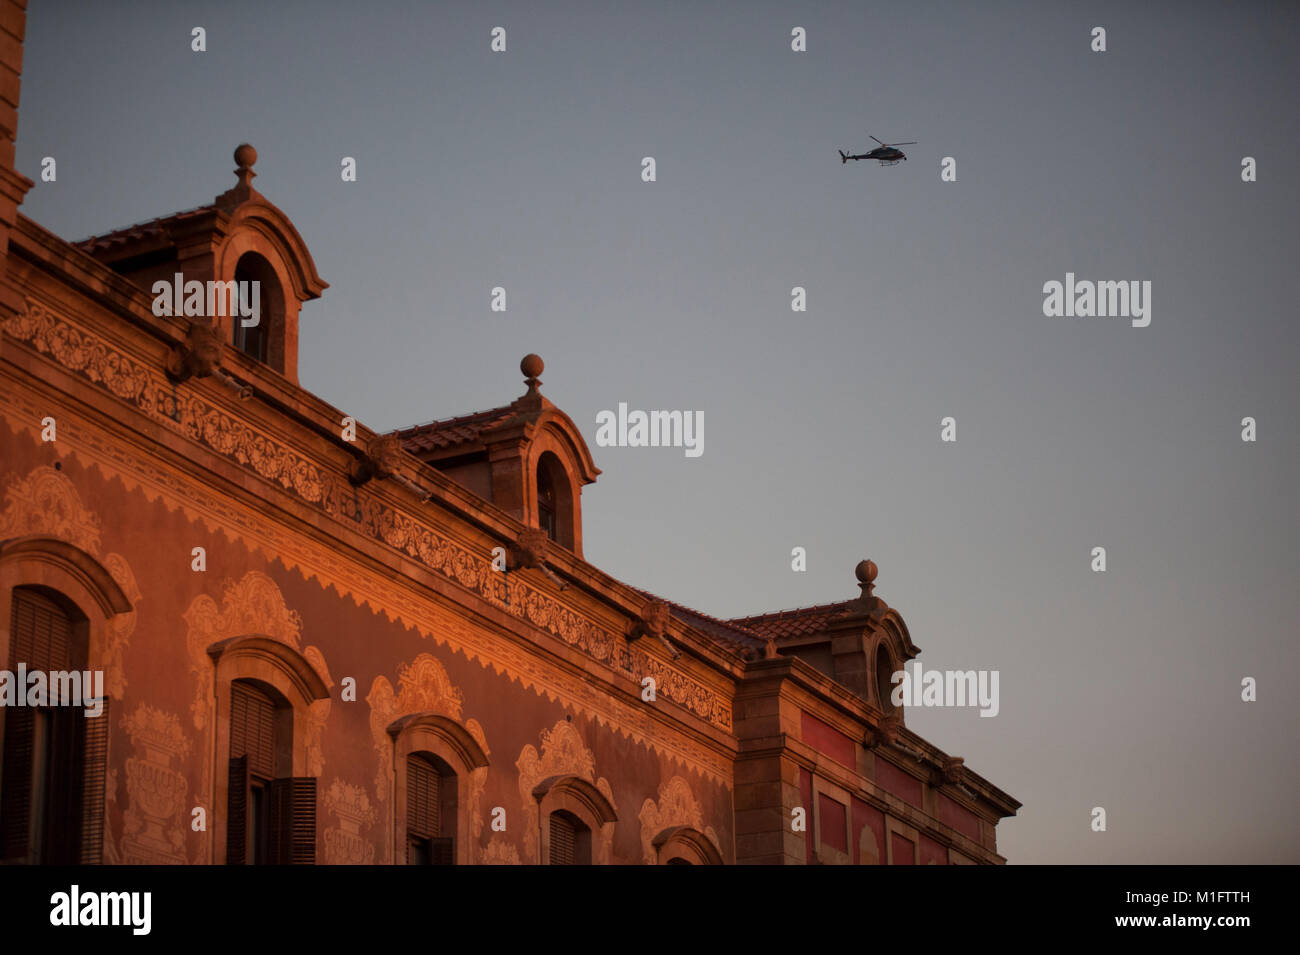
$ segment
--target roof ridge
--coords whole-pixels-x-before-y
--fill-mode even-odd
[[[446,418],[442,418],[398,428],[392,429],[389,433],[399,435],[438,426],[447,426],[461,423],[470,419],[492,415],[513,410],[513,405],[505,405],[500,407],[462,414]]]
[[[740,621],[755,621],[759,620],[788,619],[807,614],[824,612],[835,609],[845,609],[848,605],[858,602],[859,598],[850,598],[843,600],[822,604],[806,606],[728,618],[726,622],[734,623],[738,625]]]

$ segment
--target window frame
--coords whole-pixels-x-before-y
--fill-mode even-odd
[[[453,865],[467,865],[473,863],[472,778],[475,773],[489,767],[488,754],[464,726],[445,715],[427,711],[403,716],[392,722],[386,731],[392,740],[390,807],[391,860],[394,865],[409,865],[411,847],[407,829],[407,757],[422,753],[432,754],[448,766],[455,780],[457,809],[454,835],[447,837],[452,839]]]
[[[211,858],[216,865],[227,863],[228,798],[230,784],[232,684],[242,680],[258,683],[275,691],[288,705],[291,727],[283,764],[277,751],[276,778],[271,781],[314,779],[308,769],[308,728],[311,704],[329,698],[329,692],[323,680],[308,660],[290,646],[266,636],[248,635],[216,641],[205,649],[214,664],[213,692],[215,696],[215,715],[212,740],[216,757],[209,803],[215,810],[210,817]],[[315,837],[319,845],[319,828]]]

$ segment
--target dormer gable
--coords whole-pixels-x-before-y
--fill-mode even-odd
[[[180,315],[212,324],[220,341],[231,345],[248,359],[269,367],[298,384],[299,312],[304,302],[317,298],[328,285],[319,276],[309,250],[286,215],[250,185],[258,152],[244,143],[235,150],[237,184],[214,199],[211,204],[73,243],[79,248],[152,294],[156,315]]]
[[[406,450],[531,527],[540,529],[558,545],[582,557],[581,489],[601,474],[575,422],[539,392],[544,364],[539,356],[528,354],[520,364],[527,387],[526,393],[508,405],[393,432]]]

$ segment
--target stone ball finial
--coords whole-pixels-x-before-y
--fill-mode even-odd
[[[237,147],[234,153],[234,159],[239,167],[251,167],[256,163],[258,156],[256,149],[249,144],[243,143]]]
[[[539,378],[544,369],[544,363],[541,357],[535,354],[530,353],[523,358],[520,364],[520,369],[526,378],[533,379]]]
[[[855,574],[858,581],[862,584],[872,584],[876,578],[878,573],[878,568],[874,561],[868,559],[859,562],[855,569]]]

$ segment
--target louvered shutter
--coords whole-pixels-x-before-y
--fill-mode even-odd
[[[2,785],[0,792],[0,859],[19,859],[27,856],[33,808],[31,804],[36,712],[24,705],[9,708],[5,720]],[[41,594],[22,589],[12,591],[9,670],[16,675],[20,663],[26,664],[27,671],[66,671],[72,669],[72,623],[59,605]],[[26,694],[27,686],[15,686],[15,693]]]
[[[316,779],[312,777],[296,777],[274,780],[271,784],[271,837],[275,863],[280,864],[314,864],[316,848],[316,806],[317,800]]]
[[[440,836],[439,808],[440,804],[439,775],[434,767],[426,760],[413,754],[407,758],[407,826],[409,834],[426,839]]]
[[[104,698],[99,716],[85,718],[84,737],[84,775],[81,789],[82,807],[80,864],[101,864],[104,832],[105,788],[108,765],[109,718],[109,699]]]
[[[275,705],[269,697],[252,687],[240,682],[234,682],[231,688],[230,754],[233,758],[247,755],[249,772],[270,780],[275,774]]]
[[[247,838],[249,821],[248,816],[251,802],[250,793],[250,781],[247,756],[240,756],[229,760],[229,773],[227,809],[227,865],[243,865],[247,863]]]
[[[574,825],[568,820],[556,813],[550,815],[550,865],[576,865],[576,849],[577,835]]]
[[[444,838],[436,838],[429,840],[431,858],[430,865],[450,866],[455,864],[454,849],[454,840],[448,836]]]
[[[27,670],[64,671],[72,670],[72,623],[59,605],[41,594],[16,588],[13,592],[12,612],[10,670],[16,672],[18,662],[27,663]]]
[[[0,794],[0,860],[21,859],[27,855],[31,813],[31,785],[35,728],[35,712],[26,706],[10,708],[6,715],[4,735],[3,770],[3,790]]]

